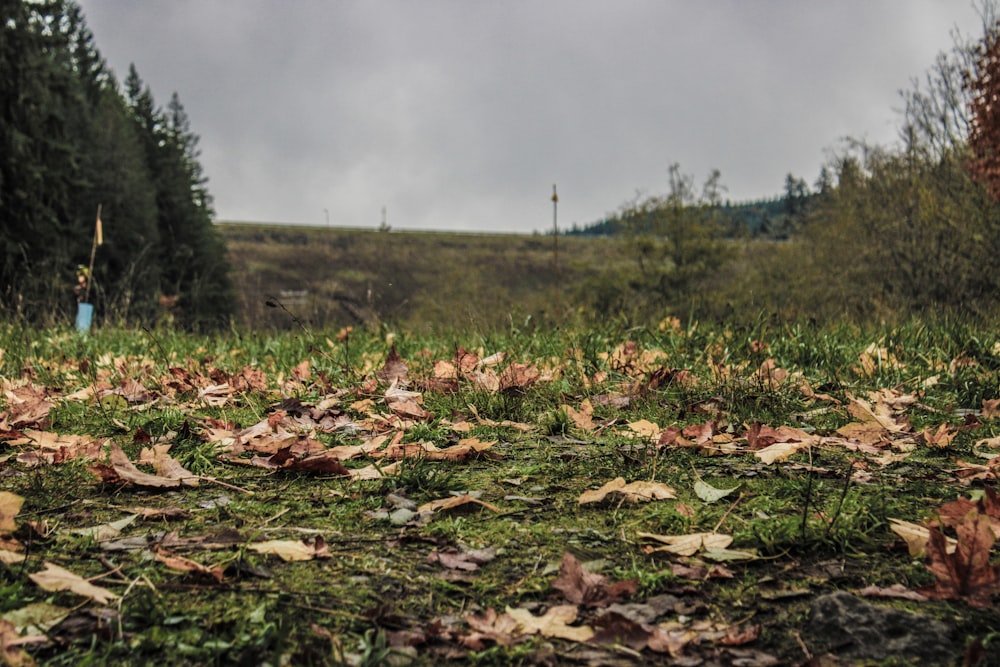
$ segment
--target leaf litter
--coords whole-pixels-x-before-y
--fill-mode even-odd
[[[1000,566],[996,562],[1000,526],[994,434],[967,441],[962,450],[983,464],[949,455],[968,431],[979,432],[997,415],[996,400],[984,398],[979,420],[943,419],[925,403],[941,372],[907,392],[900,386],[816,391],[802,372],[784,370],[772,357],[757,366],[730,359],[713,343],[706,347],[705,367],[675,368],[672,353],[626,341],[595,357],[602,370],[580,373],[579,356],[513,361],[511,354],[456,350],[452,358],[402,357],[393,343],[383,357],[365,352],[350,384],[334,386],[316,360],[303,359],[282,373],[246,365],[231,373],[205,360],[163,368],[143,358],[103,356],[89,379],[65,362],[64,383],[38,384],[34,375],[1,379],[6,408],[0,412],[1,471],[15,477],[51,466],[81,466],[90,476],[88,496],[161,499],[165,507],[129,507],[124,518],[86,525],[86,517],[108,514],[92,499],[82,512],[26,503],[35,517],[42,510],[56,520],[52,529],[19,518],[26,496],[0,491],[0,558],[7,580],[22,576],[40,589],[126,610],[141,588],[236,591],[256,578],[302,596],[304,609],[320,609],[302,583],[361,558],[359,586],[396,567],[437,567],[449,586],[487,585],[481,599],[472,588],[460,595],[465,614],[448,614],[449,601],[436,602],[437,616],[419,618],[406,614],[373,624],[392,650],[452,659],[547,638],[564,642],[567,656],[607,646],[696,665],[729,660],[748,665],[777,664],[799,649],[771,640],[758,649],[769,613],[757,603],[743,621],[712,607],[721,582],[735,581],[772,561],[792,573],[808,570],[802,547],[836,549],[835,532],[853,487],[869,486],[919,454],[920,464],[944,458],[936,474],[960,491],[974,484],[982,491],[940,504],[936,513],[884,518],[878,542],[890,561],[898,552],[918,560],[903,580],[872,582],[854,574],[857,595],[925,605],[948,599],[994,615],[1000,593]],[[773,509],[756,502],[762,488],[747,485],[773,468],[815,485],[832,470],[815,465],[816,460],[848,461],[839,508],[805,493],[780,522],[794,530],[781,539]],[[388,509],[364,513],[369,524],[324,528],[304,509],[293,512],[305,525],[279,521],[280,538],[264,538],[290,508],[277,490],[296,485],[315,510],[335,512],[339,502],[365,500],[371,483],[396,490],[385,496]],[[633,576],[617,579],[588,569],[569,551],[562,551],[555,577],[540,576],[539,565],[553,554],[552,536],[567,535],[575,544],[588,534],[579,526],[609,521],[615,532],[594,543],[608,545],[619,570],[631,562]],[[794,424],[742,418],[732,411],[737,392],[793,397],[802,408]],[[532,495],[456,490],[447,477],[478,469],[508,471],[515,462]],[[563,415],[573,435],[565,451],[541,446],[548,388],[577,375],[583,394],[562,394],[549,409]],[[52,640],[12,624],[4,614],[0,644],[6,664],[30,664],[29,651],[53,650]],[[343,638],[320,625],[326,617],[341,632],[360,632],[370,615],[359,600],[357,609],[315,614],[300,641],[322,638],[342,647]],[[906,367],[899,352],[869,347],[849,371],[866,380]],[[657,482],[658,473],[680,481],[676,457],[713,467],[714,476],[736,484]],[[76,403],[105,416],[104,426],[88,432],[68,432],[60,413]],[[574,518],[531,549],[531,522],[547,515],[554,506]],[[180,429],[151,438],[136,418],[166,410],[181,415]],[[183,494],[201,494],[205,485],[229,488],[242,503],[185,503]],[[282,508],[270,517],[247,515],[262,494]],[[464,540],[489,535],[493,524],[507,531],[507,538],[471,546]],[[563,461],[587,474],[544,476]],[[132,630],[101,635],[120,642],[143,631],[136,619]],[[258,421],[243,428],[231,416],[261,410]],[[739,489],[739,499],[719,513],[709,508]],[[103,554],[135,554],[141,560],[116,565]],[[813,587],[833,584],[831,576],[800,575]],[[597,477],[587,468],[604,469],[613,461],[622,474]],[[137,570],[140,561],[164,568],[151,579]],[[82,557],[61,549],[68,539],[84,546]],[[533,568],[509,571],[526,556],[536,559]],[[184,530],[156,530],[168,521],[182,522]],[[217,517],[210,525],[196,519],[207,511]],[[663,524],[691,529],[662,533]],[[668,409],[642,412],[652,402]],[[398,596],[391,607],[408,608]],[[76,616],[78,628],[93,621]],[[954,373],[973,366],[952,364]]]

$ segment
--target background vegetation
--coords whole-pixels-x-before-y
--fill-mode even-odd
[[[558,237],[430,234],[212,225],[211,198],[198,159],[197,138],[176,94],[161,109],[133,67],[121,86],[103,62],[79,9],[73,2],[4,2],[0,52],[0,142],[0,306],[7,315],[42,323],[67,322],[73,312],[75,273],[89,261],[96,208],[102,206],[107,243],[98,250],[93,295],[100,323],[139,324],[167,321],[193,330],[226,325],[279,327],[399,324],[423,330],[585,323],[613,318],[631,326],[656,323],[669,316],[703,320],[749,319],[761,316],[822,321],[899,321],[933,312],[987,318],[998,314],[998,277],[989,267],[1000,246],[998,154],[996,10],[989,1],[982,5],[983,37],[966,42],[960,40],[903,93],[899,144],[882,147],[848,139],[834,151],[812,185],[789,173],[781,197],[741,204],[725,201],[722,175],[713,171],[701,186],[677,164],[667,168],[665,193],[635,198],[601,221]],[[229,277],[229,262],[240,279],[235,292]]]
[[[227,321],[232,311],[224,249],[211,224],[211,201],[198,160],[197,139],[176,93],[165,109],[158,107],[133,66],[122,89],[102,59],[79,7],[71,2],[28,2],[1,0],[0,5],[0,193],[0,308],[32,321],[69,316],[74,311],[77,274],[89,265],[97,208],[101,205],[106,244],[98,252],[90,296],[103,316],[124,323],[148,322],[158,317],[160,297],[177,298],[177,317],[190,329]]]

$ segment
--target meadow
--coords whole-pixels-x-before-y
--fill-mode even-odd
[[[600,283],[604,277],[634,262],[621,238],[574,238],[533,235],[505,235],[365,230],[271,225],[223,224],[217,227],[226,243],[235,281],[240,326],[252,328],[297,328],[291,315],[310,326],[354,326],[377,327],[384,321],[416,332],[504,329],[527,320],[552,324],[570,316],[587,286]]]
[[[876,327],[782,324],[765,317],[737,327],[666,319],[657,326],[624,329],[609,322],[527,331],[519,326],[428,334],[385,325],[186,335],[174,331],[97,329],[85,336],[65,329],[0,328],[0,653],[6,665],[201,664],[307,665],[452,664],[716,665],[995,664],[1000,650],[1000,499],[1000,336],[995,329],[947,319]]]

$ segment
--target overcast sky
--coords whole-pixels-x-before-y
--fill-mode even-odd
[[[813,184],[828,154],[846,135],[882,144],[895,142],[901,91],[929,68],[938,52],[950,50],[952,28],[973,36],[981,33],[978,14],[966,0],[511,0],[80,0],[97,45],[120,80],[133,62],[161,106],[177,91],[198,136],[218,219],[323,224],[339,226],[378,227],[384,206],[393,228],[531,232],[552,228],[552,184],[559,185],[559,227],[596,222],[638,193],[664,194],[669,164],[676,162],[700,184],[717,167],[733,202],[779,194],[789,171]]]

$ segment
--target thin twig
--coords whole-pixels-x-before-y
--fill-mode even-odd
[[[195,479],[206,481],[249,495],[255,495],[255,492],[224,482],[215,478],[204,476],[194,476]]]

